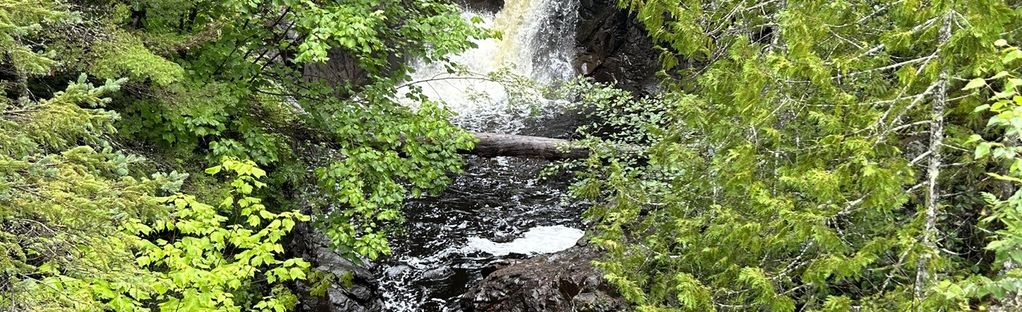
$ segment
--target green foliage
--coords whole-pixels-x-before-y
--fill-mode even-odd
[[[1018,40],[1020,15],[1012,1],[693,1],[620,1],[643,23],[661,53],[665,93],[654,98],[624,101],[625,96],[601,91],[587,98],[603,123],[583,129],[596,153],[580,164],[582,170],[572,193],[597,203],[586,213],[599,230],[592,240],[607,250],[607,256],[595,263],[639,311],[768,310],[899,311],[969,310],[990,305],[992,297],[971,296],[969,287],[937,281],[973,281],[998,276],[1000,262],[990,260],[981,226],[982,194],[1000,188],[985,175],[985,163],[973,161],[975,155],[998,153],[997,141],[979,145],[975,153],[966,147],[969,136],[986,126],[973,111],[983,99],[975,94],[1014,76],[1009,69],[1015,60],[993,44],[999,39]],[[939,155],[936,198],[927,200],[927,162]],[[946,132],[938,149],[930,147],[929,131],[940,124]],[[638,157],[629,150],[602,148],[624,142],[642,147]],[[1004,71],[990,80],[964,79]],[[932,228],[927,220],[928,210],[936,215]],[[946,111],[934,116],[938,105]]]
[[[310,222],[331,238],[336,248],[354,260],[388,255],[387,231],[402,221],[400,209],[405,198],[439,192],[461,168],[458,150],[472,148],[471,136],[447,122],[451,112],[412,94],[421,104],[415,110],[398,103],[397,86],[408,79],[410,68],[393,60],[419,58],[432,62],[447,62],[446,56],[473,47],[472,40],[494,34],[462,19],[459,8],[447,0],[314,2],[289,0],[241,1],[100,1],[0,0],[0,181],[0,309],[57,311],[142,310],[289,310],[297,303],[292,287],[312,275],[319,294],[331,283],[345,282],[324,278],[291,252],[282,239],[296,224]],[[318,68],[349,70],[348,74],[325,78],[310,74]],[[68,84],[64,82],[83,73],[109,82],[96,88],[84,77]],[[231,175],[226,185],[219,180],[226,174]]]
[[[487,36],[487,33],[466,23],[460,16],[460,10],[452,3],[441,1],[428,0],[402,3],[398,1],[354,1],[342,5],[310,6],[308,15],[299,15],[299,26],[308,29],[310,40],[306,40],[300,48],[299,60],[307,60],[318,61],[325,60],[329,47],[343,47],[360,56],[364,68],[371,70],[385,66],[385,59],[380,58],[381,52],[396,53],[402,54],[400,48],[411,49],[412,54],[431,60],[438,60],[447,55],[475,46],[464,38]],[[429,38],[430,45],[426,47],[417,42],[415,38]],[[390,29],[391,25],[401,25]]]
[[[294,305],[293,295],[285,288],[275,287],[263,294],[257,278],[264,279],[270,286],[305,277],[309,264],[300,259],[279,259],[284,251],[280,240],[298,223],[310,218],[296,211],[272,212],[253,192],[266,185],[258,180],[267,174],[250,162],[227,160],[222,165],[206,169],[211,175],[223,170],[239,175],[229,183],[232,189],[217,208],[197,201],[194,196],[180,194],[157,198],[157,194],[177,191],[185,174],[155,174],[150,178],[135,178],[142,158],[113,151],[104,136],[112,131],[117,114],[101,109],[110,99],[101,96],[118,89],[122,82],[109,81],[105,86],[93,87],[83,76],[53,98],[19,108],[5,110],[0,132],[5,148],[0,156],[0,211],[4,221],[0,231],[2,275],[8,293],[0,303],[18,310],[98,310],[135,311],[154,303],[167,311],[182,307],[187,310],[206,309],[282,311]]]
[[[281,259],[285,251],[281,243],[282,238],[292,230],[297,222],[309,221],[309,217],[297,211],[274,213],[264,205],[262,199],[253,195],[267,184],[258,181],[267,174],[251,161],[244,162],[226,158],[221,165],[206,169],[206,173],[215,175],[223,170],[237,176],[229,183],[231,190],[216,207],[197,201],[194,196],[180,194],[159,199],[172,208],[169,218],[157,220],[148,224],[134,219],[124,226],[132,234],[150,238],[138,241],[139,255],[136,264],[159,273],[139,287],[123,289],[112,289],[122,294],[107,297],[113,310],[128,311],[143,307],[147,301],[155,301],[161,311],[195,310],[246,311],[283,311],[293,307],[296,299],[283,285],[288,281],[305,279],[310,264],[299,258]],[[260,285],[260,280],[265,280],[266,285]]]
[[[326,234],[348,255],[363,255],[373,260],[380,256],[390,254],[390,249],[386,242],[386,226],[401,220],[400,209],[405,197],[437,193],[450,182],[449,172],[460,172],[461,161],[457,151],[471,148],[473,137],[463,131],[445,126],[449,112],[432,103],[427,103],[409,117],[406,112],[378,111],[367,113],[349,109],[335,114],[335,136],[351,139],[341,144],[342,159],[316,171],[320,187],[332,204],[346,205],[351,208],[329,212],[323,222],[329,225]],[[399,127],[389,127],[391,118],[405,121]],[[419,134],[415,140],[406,138],[410,134]],[[437,145],[432,142],[448,142],[447,145]],[[359,136],[364,133],[372,133],[372,136]]]
[[[569,84],[561,88],[561,92],[566,92],[570,97],[578,99],[573,103],[575,108],[584,111],[587,119],[598,120],[599,122],[580,126],[577,131],[584,134],[597,135],[604,141],[612,141],[618,143],[650,143],[664,133],[658,130],[670,124],[672,116],[668,113],[671,109],[670,102],[660,98],[643,98],[635,99],[629,92],[602,85],[583,79]]]
[[[5,296],[0,301],[0,306],[21,310],[62,311],[66,309],[99,311],[103,305],[93,299],[87,280],[117,280],[131,277],[139,269],[132,266],[131,237],[120,233],[119,226],[128,218],[148,219],[162,213],[155,195],[158,190],[173,191],[180,185],[181,174],[155,175],[150,178],[138,178],[131,173],[141,158],[114,151],[103,136],[111,130],[116,114],[99,108],[110,100],[102,95],[118,89],[120,83],[112,81],[95,88],[83,76],[51,99],[29,103],[24,107],[4,109],[0,127],[0,215],[3,221],[0,225],[0,264]]]
[[[100,78],[111,79],[121,77],[130,77],[134,80],[151,80],[155,86],[166,86],[184,79],[184,69],[179,65],[155,54],[143,45],[139,39],[126,33],[116,31],[111,34],[112,39],[100,42],[91,47],[96,51],[90,56],[96,60],[89,71]]]
[[[1002,40],[995,44],[1001,48],[1001,62],[1006,68],[987,79],[979,78],[973,80],[963,89],[970,90],[984,88],[994,93],[990,98],[991,104],[981,104],[973,110],[978,113],[987,112],[992,114],[987,123],[987,133],[997,133],[993,140],[986,140],[978,133],[969,138],[969,143],[976,144],[974,155],[975,159],[993,163],[995,171],[986,173],[992,178],[1001,181],[1002,186],[998,193],[984,192],[983,199],[991,208],[982,221],[985,226],[991,229],[993,234],[985,248],[995,254],[991,267],[1000,270],[997,275],[956,281],[947,280],[942,282],[940,286],[942,296],[952,299],[963,300],[970,297],[982,298],[988,296],[1003,298],[1022,291],[1022,286],[1019,282],[1020,270],[1017,263],[1022,263],[1022,242],[1019,238],[1022,233],[1022,213],[1019,209],[1022,198],[1022,192],[1018,192],[1018,186],[1022,181],[1022,161],[1019,156],[1018,139],[1022,133],[1022,81],[1019,77],[1022,65],[1014,55],[1018,53],[1019,49]]]
[[[10,64],[14,70],[20,73],[35,75],[45,74],[52,63],[52,59],[43,53],[39,53],[26,39],[41,31],[44,24],[54,22],[67,17],[67,12],[59,10],[57,4],[47,0],[4,0],[0,5],[0,31],[0,52],[2,52],[5,64]]]

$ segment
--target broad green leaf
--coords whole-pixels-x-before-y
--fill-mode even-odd
[[[981,142],[977,147],[975,150],[974,157],[976,159],[980,159],[985,157],[989,154],[993,144],[989,142]]]
[[[979,88],[987,85],[985,79],[981,78],[976,78],[969,81],[969,83],[961,90],[970,90],[977,89]]]
[[[1002,62],[1007,65],[1015,61],[1015,60],[1022,59],[1022,50],[1020,50],[1016,49],[1008,53],[1002,58]]]

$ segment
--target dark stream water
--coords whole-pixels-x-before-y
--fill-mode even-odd
[[[410,312],[461,311],[458,297],[507,260],[566,249],[582,236],[580,217],[582,205],[568,203],[564,197],[569,178],[564,175],[541,181],[539,174],[550,162],[520,158],[488,158],[468,157],[462,174],[441,196],[409,202],[404,210],[406,216],[405,231],[390,238],[394,254],[376,269],[388,311]],[[478,47],[451,59],[477,75],[508,69],[515,75],[533,80],[540,85],[553,85],[574,77],[573,60],[575,49],[574,35],[578,12],[578,0],[505,0],[503,8],[497,13],[464,12],[465,18],[482,20],[485,26],[504,32],[503,38],[478,41]],[[539,90],[526,90],[513,97],[506,84],[476,79],[435,79],[450,76],[446,68],[437,64],[416,63],[413,81],[425,81],[421,87],[430,97],[443,101],[459,115],[453,120],[458,126],[474,131],[533,135],[562,138],[573,132],[575,118],[562,110],[566,102],[543,98]],[[529,105],[514,104],[512,98]]]
[[[408,220],[407,232],[394,238],[394,256],[378,270],[389,311],[460,311],[457,297],[505,260],[511,258],[521,258],[526,255],[514,254],[497,256],[469,247],[469,239],[484,239],[500,243],[510,241],[537,227],[548,226],[563,226],[580,229],[579,215],[583,209],[578,205],[566,203],[561,199],[567,183],[553,179],[542,181],[536,177],[547,162],[534,160],[510,158],[469,158],[464,174],[441,196],[409,203],[406,212]],[[569,230],[555,227],[551,229]]]

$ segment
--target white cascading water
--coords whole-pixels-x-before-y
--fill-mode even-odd
[[[441,197],[412,203],[406,208],[408,233],[395,241],[395,255],[378,270],[386,311],[412,312],[459,311],[456,296],[483,277],[484,267],[511,255],[530,255],[559,251],[571,247],[584,233],[576,228],[579,211],[560,203],[563,186],[553,187],[538,181],[535,176],[545,164],[521,159],[473,159],[471,168]],[[539,90],[501,84],[484,78],[497,71],[528,79],[534,87],[557,84],[574,78],[575,28],[578,17],[579,0],[505,0],[504,8],[496,13],[464,12],[464,18],[480,17],[486,27],[500,31],[503,38],[477,41],[478,47],[450,59],[468,71],[468,75],[449,74],[444,64],[413,63],[412,85],[420,87],[425,95],[446,105],[458,115],[451,121],[466,130],[517,134],[525,130],[527,120],[541,120],[562,110],[565,101],[544,98]],[[527,99],[513,97],[525,95]]]
[[[457,114],[453,122],[467,130],[515,133],[521,129],[523,120],[531,116],[557,110],[562,102],[557,100],[543,99],[536,90],[523,90],[531,98],[524,103],[515,103],[509,99],[507,85],[487,79],[487,75],[503,70],[517,77],[524,77],[541,86],[555,84],[576,77],[573,64],[575,51],[575,27],[578,17],[578,0],[506,0],[503,9],[496,13],[464,11],[463,15],[467,20],[476,17],[481,18],[485,27],[502,32],[502,39],[477,40],[478,47],[451,58],[453,62],[464,66],[468,74],[452,74],[440,63],[427,64],[421,61],[413,64],[412,84],[421,87],[424,93],[432,99],[442,101]]]

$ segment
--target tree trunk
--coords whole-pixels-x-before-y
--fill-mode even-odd
[[[571,141],[566,140],[532,136],[514,135],[490,133],[473,133],[478,141],[474,149],[470,151],[463,151],[463,153],[477,155],[486,157],[503,156],[521,157],[547,159],[574,159],[587,157],[589,153],[587,149],[574,146]]]
[[[947,88],[949,77],[947,65],[942,65],[934,95],[934,99],[932,107],[930,127],[930,141],[928,151],[930,155],[927,172],[927,185],[928,189],[925,201],[925,221],[921,239],[921,243],[927,249],[920,257],[917,263],[914,293],[916,299],[923,298],[931,280],[928,268],[929,261],[938,252],[936,243],[938,231],[936,227],[937,216],[939,212],[939,189],[938,180],[941,164],[941,151],[944,132],[944,113],[947,102]],[[939,33],[938,49],[943,49],[951,37],[951,16],[949,12],[945,17]]]

